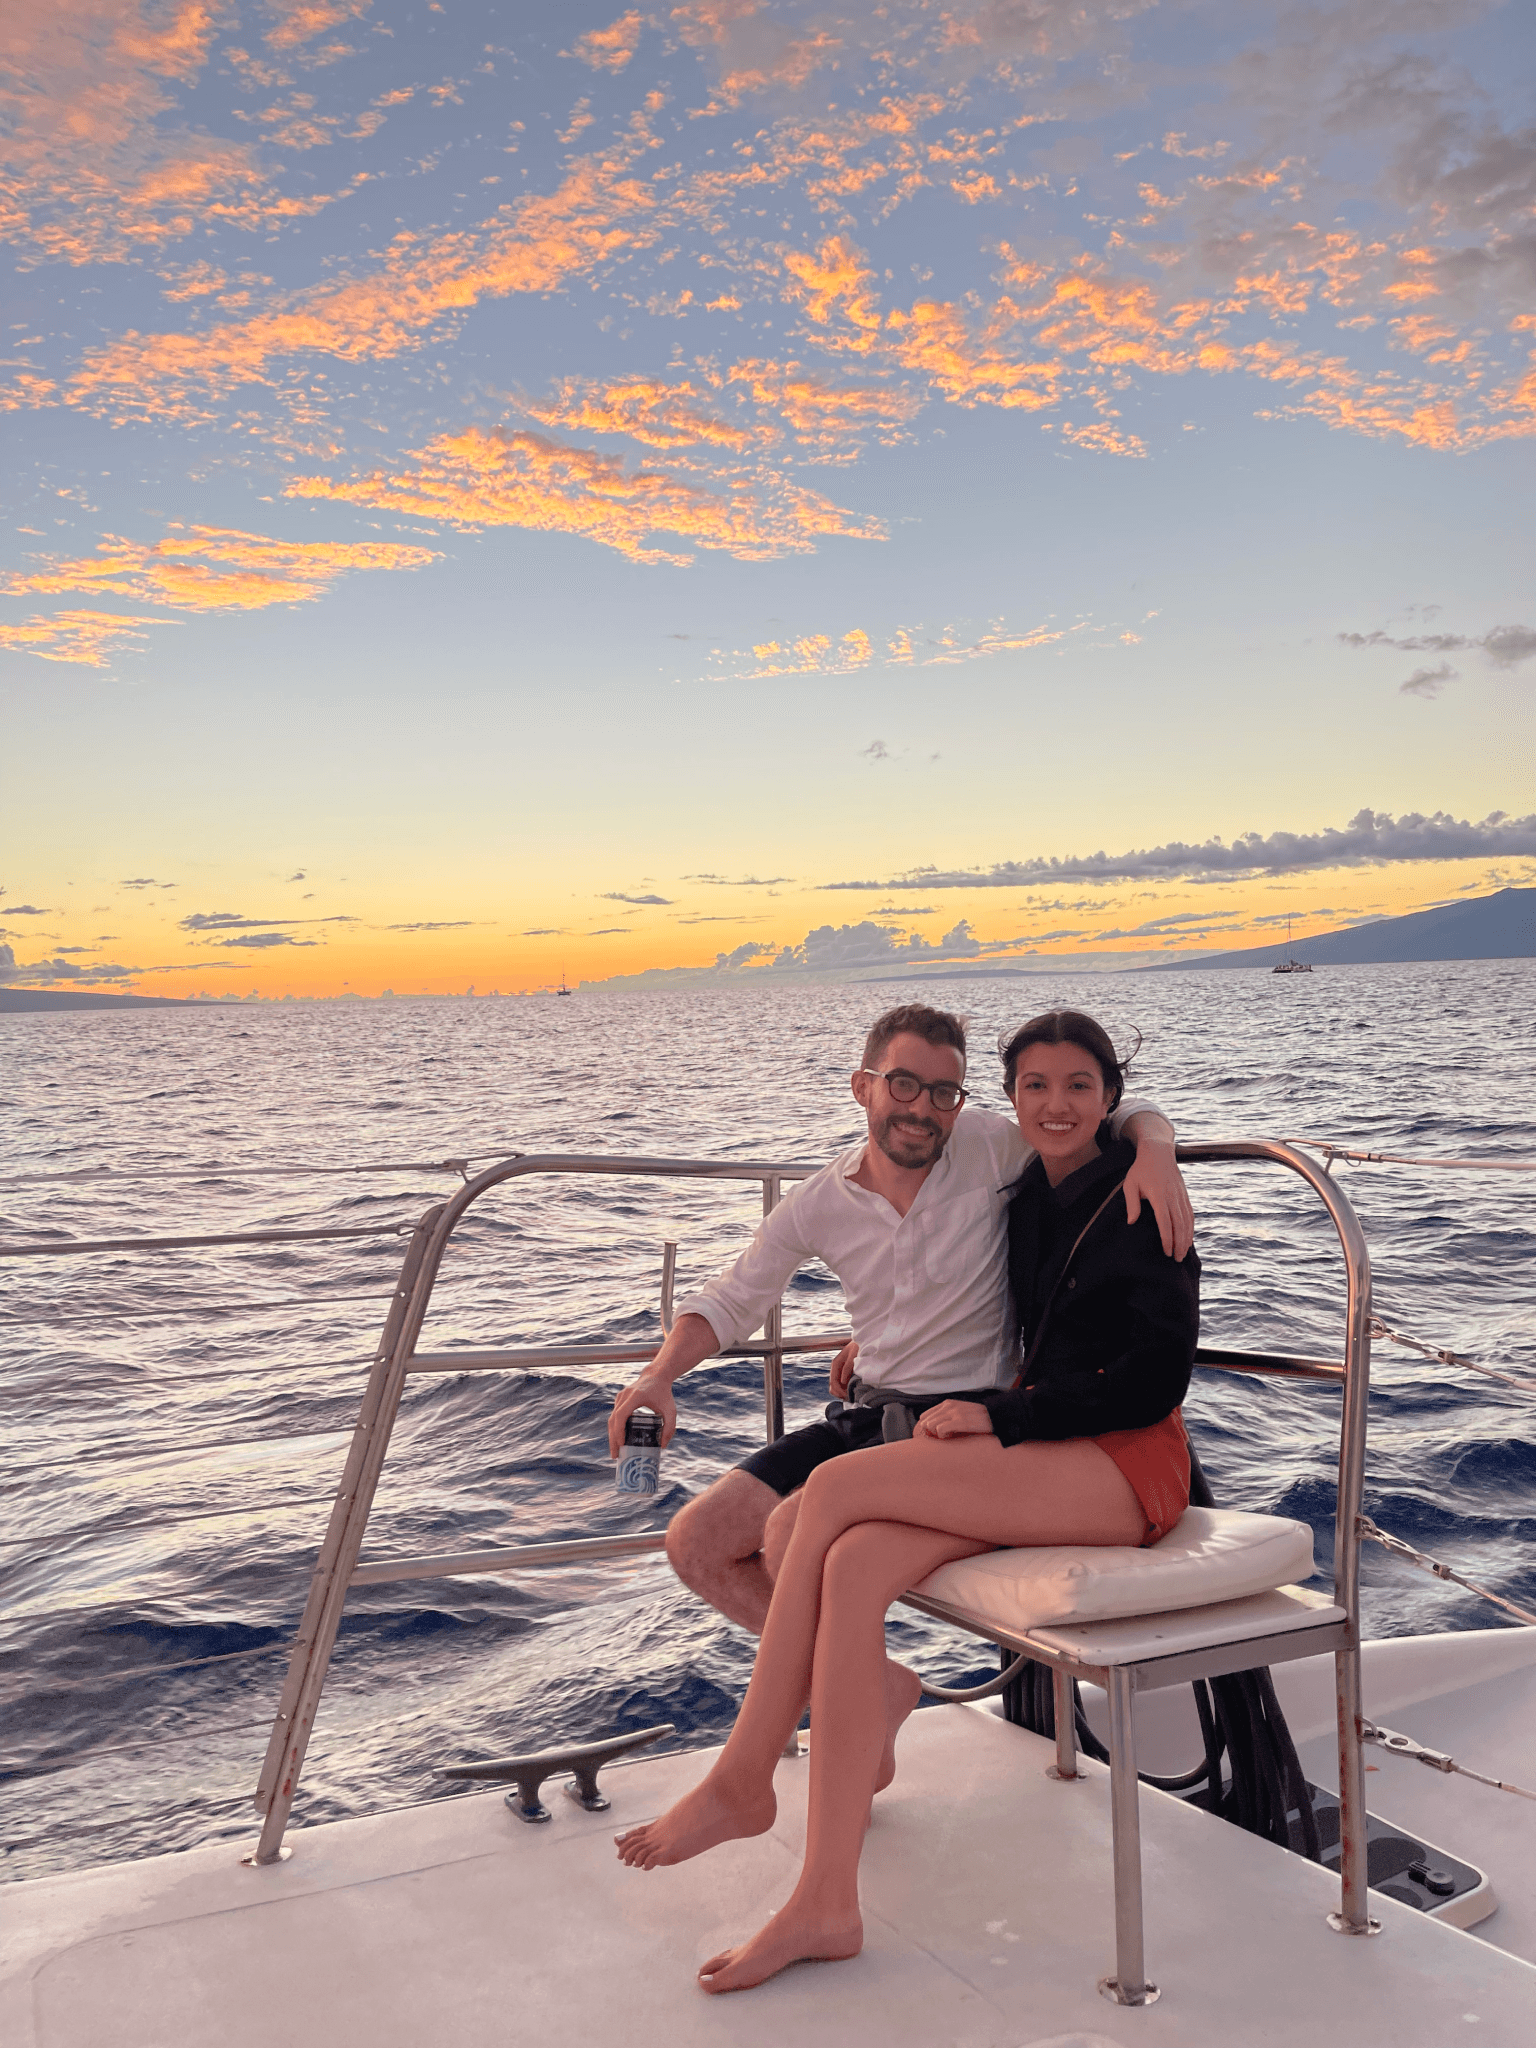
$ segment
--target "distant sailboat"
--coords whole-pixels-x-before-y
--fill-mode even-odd
[[[564,966],[562,965],[561,983],[555,992],[558,996],[564,997],[572,995],[575,991],[567,985]]]
[[[1297,959],[1292,949],[1291,932],[1292,919],[1288,914],[1287,923],[1287,956],[1285,960],[1274,965],[1272,972],[1278,974],[1309,973],[1313,971],[1311,964]]]

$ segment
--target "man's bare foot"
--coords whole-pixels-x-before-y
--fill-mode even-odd
[[[651,1869],[684,1861],[728,1840],[758,1835],[770,1829],[776,1816],[776,1801],[771,1785],[753,1797],[738,1797],[729,1786],[720,1784],[712,1771],[698,1786],[674,1803],[662,1816],[616,1837],[619,1859],[632,1868]]]
[[[883,1790],[892,1782],[896,1774],[895,1745],[897,1735],[906,1718],[915,1710],[921,1697],[921,1683],[916,1674],[891,1660],[887,1660],[885,1672],[887,1724],[886,1740],[875,1783],[875,1792]]]
[[[712,1957],[699,1969],[698,1982],[711,1995],[751,1988],[798,1961],[848,1959],[861,1952],[863,1935],[862,1922],[856,1909],[850,1913],[829,1915],[801,1906],[793,1899],[745,1944]]]

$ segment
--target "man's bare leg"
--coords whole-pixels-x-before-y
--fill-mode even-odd
[[[772,1583],[761,1554],[767,1522],[781,1498],[765,1481],[733,1469],[675,1515],[666,1532],[666,1554],[677,1576],[709,1605],[755,1635],[761,1635],[772,1594]]]
[[[887,1656],[885,1668],[886,1736],[874,1786],[877,1793],[892,1784],[896,1773],[895,1744],[900,1728],[917,1706],[921,1697],[921,1682],[915,1673]],[[782,1562],[795,1528],[803,1493],[798,1491],[782,1500],[770,1515],[763,1541],[762,1560],[769,1579],[776,1582]]]

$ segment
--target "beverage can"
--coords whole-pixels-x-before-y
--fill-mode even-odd
[[[626,1422],[624,1445],[616,1465],[616,1489],[620,1494],[653,1495],[658,1492],[662,1426],[660,1417],[650,1411],[641,1409],[632,1412]]]

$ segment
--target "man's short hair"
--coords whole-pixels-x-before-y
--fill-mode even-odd
[[[877,1069],[889,1045],[897,1035],[913,1034],[934,1045],[951,1047],[958,1052],[964,1070],[967,1054],[965,1026],[959,1016],[920,1004],[905,1004],[890,1009],[877,1018],[866,1039],[862,1060],[863,1067]]]

